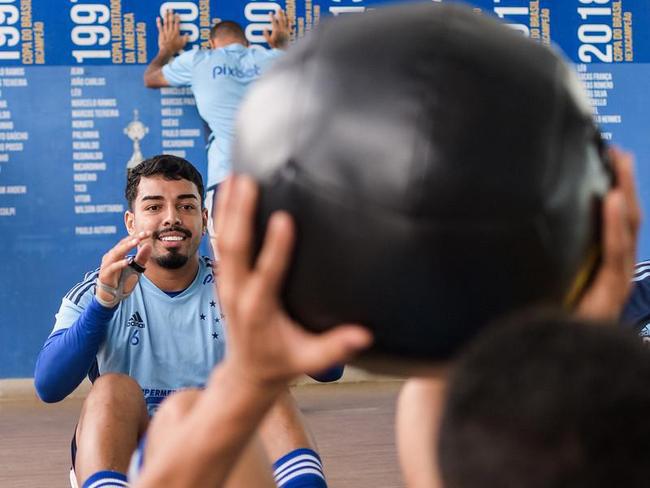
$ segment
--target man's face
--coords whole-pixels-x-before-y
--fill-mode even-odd
[[[126,211],[125,221],[128,232],[132,235],[145,230],[151,231],[153,250],[150,260],[167,269],[178,269],[185,265],[197,252],[207,221],[207,211],[201,209],[201,202],[196,185],[188,180],[166,180],[161,176],[141,177],[138,187],[137,196],[133,204],[133,211]]]

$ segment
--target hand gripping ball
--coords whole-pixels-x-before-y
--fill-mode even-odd
[[[295,219],[299,234],[283,297],[290,313],[310,330],[321,331],[341,322],[358,322],[372,329],[376,342],[366,358],[434,361],[449,358],[489,320],[532,304],[562,305],[575,290],[576,279],[592,270],[599,242],[599,204],[611,181],[599,134],[576,76],[558,54],[490,18],[456,5],[417,4],[388,8],[326,21],[306,39],[299,41],[251,91],[239,116],[234,154],[235,171],[252,174],[261,186],[257,237],[262,237],[269,215],[276,209],[287,209]]]

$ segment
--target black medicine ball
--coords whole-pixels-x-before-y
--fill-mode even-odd
[[[599,204],[610,183],[598,132],[576,76],[558,54],[490,18],[457,5],[419,4],[393,7],[329,20],[296,45],[252,88],[238,119],[234,154],[235,172],[251,174],[261,185],[258,230],[260,240],[271,211],[287,209],[296,220],[298,237],[284,297],[289,312],[310,330],[321,331],[343,321],[368,325],[376,340],[366,359],[396,358],[431,361],[449,358],[490,319],[532,304],[562,304],[590,252],[598,248]]]

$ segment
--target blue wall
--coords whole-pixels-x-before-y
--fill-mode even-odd
[[[245,1],[194,0],[173,2],[126,0],[77,0],[54,2],[47,0],[5,0],[0,6],[0,25],[6,37],[0,39],[0,266],[0,378],[32,376],[35,356],[50,331],[62,296],[88,271],[98,266],[101,255],[123,236],[123,188],[126,164],[134,149],[123,129],[137,117],[149,130],[140,145],[145,156],[173,150],[205,169],[203,124],[198,117],[191,94],[186,90],[147,90],[141,83],[144,67],[157,53],[156,15],[170,7],[182,14],[183,29],[192,36],[191,46],[205,44],[210,25],[217,18],[234,19],[245,25],[251,42],[263,42],[262,31],[268,27],[268,11],[278,6],[287,10],[299,38],[327,15],[345,15],[379,5],[381,0]],[[650,154],[647,119],[650,108],[648,92],[650,14],[643,0],[599,0],[598,4],[583,0],[476,0],[472,3],[483,11],[500,16],[527,35],[558,44],[577,66],[587,84],[605,137],[635,152],[644,207],[648,213],[650,170],[644,163]],[[641,237],[640,258],[650,258],[650,236],[645,226]]]

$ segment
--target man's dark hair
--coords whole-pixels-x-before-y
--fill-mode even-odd
[[[247,44],[246,34],[244,30],[240,24],[234,21],[225,20],[215,24],[210,31],[210,39],[214,39],[222,37],[233,37],[241,41],[245,44]]]
[[[540,488],[569,487],[573,488],[648,487],[648,455],[650,451],[650,354],[637,338],[627,334],[615,324],[602,327],[568,318],[548,317],[493,328],[478,339],[464,354],[453,373],[439,436],[439,465],[445,488],[513,487]]]
[[[203,209],[204,187],[202,177],[195,167],[188,161],[182,158],[176,156],[163,154],[152,157],[141,162],[127,173],[127,182],[125,190],[125,196],[130,210],[133,210],[133,205],[136,198],[141,177],[150,177],[159,175],[168,180],[179,180],[184,179],[196,184],[201,202],[201,206]]]

